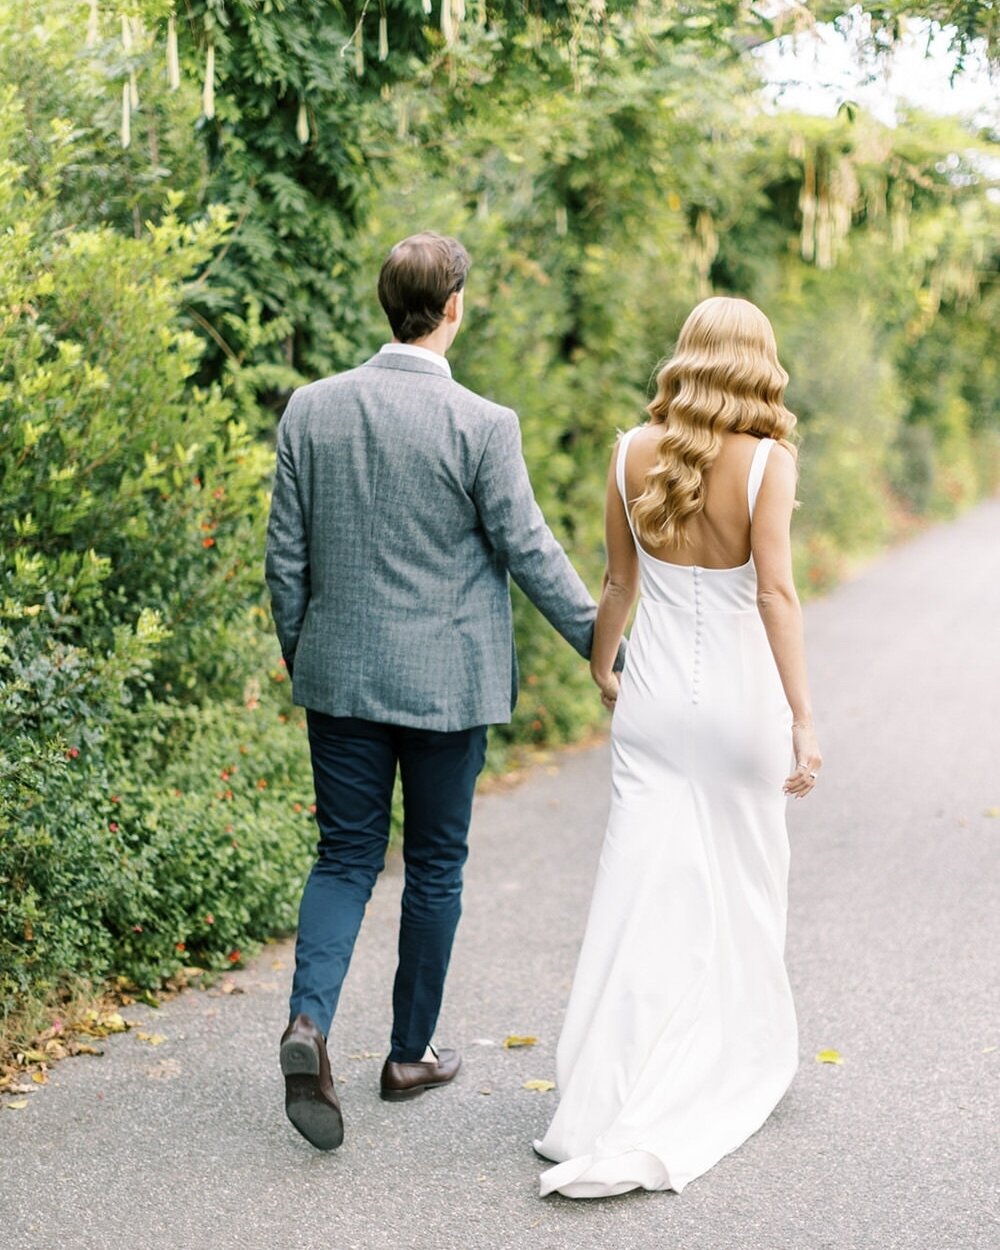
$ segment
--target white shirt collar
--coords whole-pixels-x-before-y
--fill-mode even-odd
[[[422,359],[434,364],[443,370],[448,377],[452,376],[450,365],[446,357],[429,349],[412,344],[392,342],[382,345],[379,354],[395,354],[406,355]]]

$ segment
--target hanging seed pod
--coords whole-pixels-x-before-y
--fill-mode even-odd
[[[423,0],[423,10],[426,16],[432,14],[432,0]]]
[[[384,11],[380,14],[379,25],[379,41],[378,58],[380,62],[384,62],[388,56],[388,51],[387,18]]]
[[[129,76],[129,91],[132,111],[136,111],[139,107],[139,96],[137,82],[137,77],[135,71],[132,71]]]
[[[800,246],[801,257],[809,263],[814,259],[816,240],[815,231],[817,215],[816,166],[813,157],[809,156],[804,159],[803,181],[800,193],[799,206],[801,217]]]
[[[205,79],[202,96],[202,107],[204,116],[211,121],[215,115],[215,91],[214,87],[215,67],[215,53],[214,44],[209,43],[206,54]]]
[[[132,33],[131,24],[129,18],[123,15],[121,18],[121,29],[122,47],[127,56],[132,51]]]
[[[365,68],[365,62],[362,31],[359,24],[355,39],[355,73],[358,78],[363,77]]]
[[[125,149],[129,148],[131,141],[131,95],[128,83],[124,83],[122,92],[121,146]]]
[[[171,90],[177,90],[180,85],[180,76],[178,44],[175,15],[172,11],[168,19],[167,40],[167,70],[168,84]]]
[[[98,0],[90,0],[90,4],[85,44],[86,48],[91,48],[95,46],[99,39],[99,13]]]
[[[296,134],[300,142],[304,145],[309,141],[310,135],[310,131],[307,110],[305,102],[301,101],[299,107],[296,125]]]
[[[465,0],[452,0],[453,19],[456,26],[464,20],[466,15],[465,4]]]
[[[441,0],[440,22],[441,28],[446,44],[450,46],[454,42],[455,34],[452,18],[451,0]]]

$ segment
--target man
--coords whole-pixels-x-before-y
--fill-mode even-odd
[[[275,623],[297,704],[306,706],[320,840],[301,904],[290,1017],[280,1048],[288,1118],[319,1150],[337,1147],[344,1130],[325,1044],[367,901],[384,862],[396,768],[403,783],[405,872],[390,1052],[381,1073],[381,1097],[402,1100],[453,1080],[461,1064],[458,1053],[431,1046],[457,922],[474,785],[484,761],[487,724],[508,721],[517,691],[508,574],[582,656],[589,657],[596,606],[549,530],[534,500],[521,452],[517,416],[453,382],[446,355],[461,325],[468,255],[456,240],[425,231],[394,246],[379,275],[378,294],[395,338],[361,367],[296,390],[280,423],[266,565]]]

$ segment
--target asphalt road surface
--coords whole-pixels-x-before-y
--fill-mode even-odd
[[[0,1248],[14,1250],[661,1250],[993,1250],[1000,1248],[1000,883],[1000,502],[992,502],[886,556],[806,612],[814,695],[826,763],[816,794],[789,810],[793,850],[788,959],[800,1020],[802,1066],[788,1095],[759,1134],[680,1195],[638,1193],[592,1203],[537,1197],[538,1162],[529,1143],[548,1123],[556,1093],[527,1091],[525,1080],[553,1078],[556,1043],[606,816],[608,759],[604,745],[555,757],[516,788],[477,799],[465,907],[438,1038],[464,1051],[465,1068],[454,1086],[399,1105],[379,1101],[376,1080],[386,1050],[400,870],[391,863],[373,900],[333,1032],[332,1053],[346,1117],[346,1143],[332,1155],[315,1152],[286,1124],[277,1056],[291,968],[290,945],[272,946],[235,979],[240,993],[192,991],[158,1010],[130,1008],[126,1014],[167,1039],[156,1048],[131,1033],[108,1039],[103,1057],[64,1061],[22,1111],[0,1110]],[[509,1034],[537,1036],[534,1048],[503,1049]],[[817,1063],[816,1054],[832,1047],[844,1058],[841,1065]]]

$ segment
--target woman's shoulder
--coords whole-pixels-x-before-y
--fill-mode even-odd
[[[628,446],[653,449],[657,447],[663,434],[664,427],[662,423],[646,422],[623,431],[619,430],[615,443],[615,451],[624,444]]]
[[[769,469],[773,472],[784,475],[797,475],[797,462],[795,452],[789,445],[778,439],[770,439],[771,445],[769,450],[765,472]]]

